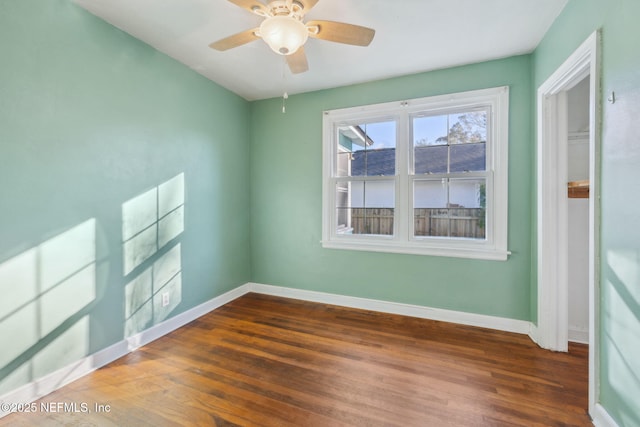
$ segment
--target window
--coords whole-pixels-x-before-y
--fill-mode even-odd
[[[323,247],[502,260],[507,260],[508,120],[508,86],[455,94],[328,111],[324,113],[323,134]]]

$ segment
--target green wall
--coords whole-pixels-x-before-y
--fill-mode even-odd
[[[640,114],[640,27],[637,22],[640,15],[640,3],[636,0],[571,0],[533,54],[534,90],[593,32],[600,28],[602,37],[602,96],[601,200],[600,325],[600,402],[620,426],[640,426],[640,230],[637,226],[640,218],[640,201],[636,184],[640,181],[640,136],[638,121]],[[611,105],[606,100],[613,90],[618,101]]]
[[[134,318],[133,333],[215,297],[250,280],[248,134],[249,103],[76,6],[67,0],[4,0],[0,2],[0,336],[0,394],[124,339],[127,318]],[[160,229],[173,231],[168,242],[143,239],[127,250],[123,244],[123,205],[136,199],[127,212],[134,230],[147,226],[148,216],[158,216],[163,203],[182,204],[183,221],[178,213],[156,223]],[[148,295],[159,290],[169,276],[170,309],[159,307]],[[131,256],[135,262],[133,271],[125,272],[122,261]]]
[[[251,147],[252,262],[253,281],[268,284],[435,307],[526,320],[530,318],[530,283],[531,149],[531,101],[530,56],[520,56],[507,59],[293,96],[288,98],[286,114],[281,113],[281,99],[252,102]],[[322,128],[322,110],[485,88],[510,85],[509,220],[509,248],[514,254],[505,262],[325,249],[321,248]]]

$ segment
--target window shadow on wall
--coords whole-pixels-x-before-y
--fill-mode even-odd
[[[2,341],[0,355],[0,395],[77,361],[89,354],[89,313],[96,298],[96,219],[90,219],[0,264],[0,336]]]
[[[638,356],[640,352],[640,286],[640,251],[635,248],[608,250],[603,270],[604,287],[602,296],[601,315],[604,319],[602,332],[601,357],[608,361],[605,376],[606,380],[600,387],[612,389],[613,395],[606,393],[609,399],[615,399],[615,403],[609,402],[616,409],[611,413],[624,422],[620,425],[640,425],[640,414],[638,410],[638,395],[640,395],[640,360]]]
[[[184,174],[182,173],[165,182],[125,202],[122,206],[123,274],[126,278],[125,293],[125,308],[124,337],[128,338],[164,320],[178,306],[182,299],[181,246],[178,238],[184,231],[184,205],[185,199]]]

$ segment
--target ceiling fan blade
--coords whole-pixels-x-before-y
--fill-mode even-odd
[[[255,40],[259,39],[260,37],[256,35],[258,28],[247,30],[222,39],[217,41],[210,44],[209,47],[220,51],[224,51],[233,48],[246,44]]]
[[[266,6],[262,3],[256,0],[227,0],[232,3],[250,12],[262,16],[267,16],[267,10]]]
[[[294,53],[286,56],[287,63],[292,73],[295,74],[303,73],[309,69],[307,60],[305,52],[302,46]]]
[[[375,30],[365,27],[333,21],[316,20],[307,22],[306,26],[310,29],[309,36],[320,39],[335,42],[360,46],[368,46],[372,40],[375,34]]]

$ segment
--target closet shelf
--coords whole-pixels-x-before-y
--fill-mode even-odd
[[[589,198],[589,180],[580,180],[568,182],[568,198]]]

